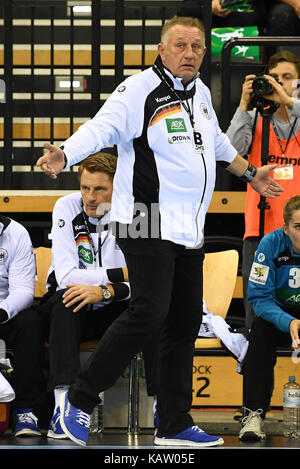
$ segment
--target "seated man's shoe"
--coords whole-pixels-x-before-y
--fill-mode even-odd
[[[265,434],[263,430],[263,422],[260,416],[264,410],[260,409],[253,411],[246,409],[249,413],[242,419],[243,426],[239,434],[239,439],[245,441],[255,441],[265,439]]]
[[[154,436],[156,436],[158,430],[159,422],[158,412],[156,411],[155,410],[154,417]]]
[[[68,392],[62,394],[60,404],[60,410],[61,414],[60,419],[60,423],[63,431],[71,440],[80,445],[85,446],[88,441],[88,437],[90,421],[90,415],[75,407],[71,404],[68,398]]]
[[[41,433],[37,423],[38,423],[38,418],[34,414],[32,409],[22,409],[18,408],[20,409],[16,409],[15,422],[15,437],[22,436],[41,436]]]
[[[67,439],[68,437],[64,432],[61,427],[60,420],[60,409],[58,406],[55,412],[52,417],[47,435],[47,437],[57,439]]]
[[[157,445],[170,446],[181,446],[204,447],[215,446],[222,445],[224,442],[223,438],[209,435],[207,434],[197,426],[193,426],[175,435],[171,436],[161,436],[157,434],[153,443]]]

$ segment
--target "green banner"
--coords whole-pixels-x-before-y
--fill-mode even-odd
[[[243,0],[223,0],[221,7],[224,9],[228,9],[228,10],[237,12],[244,13],[252,12],[253,10],[251,1]]]
[[[217,28],[213,28],[211,34],[211,53],[213,57],[221,56],[223,46],[226,42],[232,38],[251,37],[258,37],[258,28],[255,26],[248,26],[246,27],[237,27]],[[238,45],[232,48],[231,55],[232,57],[253,59],[254,60],[259,60],[260,54],[259,46]]]

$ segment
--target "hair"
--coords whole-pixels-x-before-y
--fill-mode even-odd
[[[98,152],[94,154],[87,157],[80,165],[78,171],[78,178],[80,182],[81,176],[84,169],[91,173],[99,172],[103,172],[109,175],[113,179],[116,171],[117,161],[117,157],[111,154],[102,152]]]
[[[300,195],[296,195],[287,200],[284,206],[283,215],[284,221],[286,225],[288,225],[291,219],[294,212],[298,210],[300,210]]]
[[[289,62],[294,64],[298,74],[299,79],[300,77],[300,59],[293,53],[287,50],[283,50],[277,53],[276,53],[270,57],[267,66],[268,70],[272,70],[274,68],[281,62]]]
[[[203,34],[205,39],[205,28],[203,22],[197,18],[191,17],[187,17],[173,16],[171,19],[166,21],[161,31],[161,42],[164,43],[167,41],[167,38],[169,31],[173,26],[178,25],[191,27],[198,28]]]

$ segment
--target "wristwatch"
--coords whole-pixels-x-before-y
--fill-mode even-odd
[[[103,300],[110,300],[112,297],[112,295],[109,289],[104,285],[100,285],[100,286],[102,289]]]

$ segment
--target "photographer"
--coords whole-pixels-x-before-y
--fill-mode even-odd
[[[263,75],[264,80],[259,79],[253,74],[245,77],[240,102],[227,131],[227,135],[238,152],[246,157],[250,163],[256,166],[261,166],[262,116],[263,109],[268,109],[271,114],[269,139],[268,164],[279,164],[274,173],[274,178],[284,189],[282,196],[276,199],[266,199],[269,208],[264,211],[264,235],[283,226],[283,206],[287,199],[299,192],[300,170],[300,103],[297,90],[299,85],[300,69],[300,59],[289,51],[281,51],[270,57],[267,67],[268,74]],[[259,242],[259,233],[260,211],[258,207],[261,198],[252,189],[248,183],[245,212],[245,228],[243,248],[243,262],[242,266],[243,278],[244,303],[246,318],[246,327],[251,328],[254,318],[253,310],[247,299],[247,288],[249,275],[255,252]],[[261,98],[259,94],[265,84],[270,84],[269,93]],[[256,86],[254,95],[252,86],[254,78]],[[258,107],[253,110],[253,105]]]

